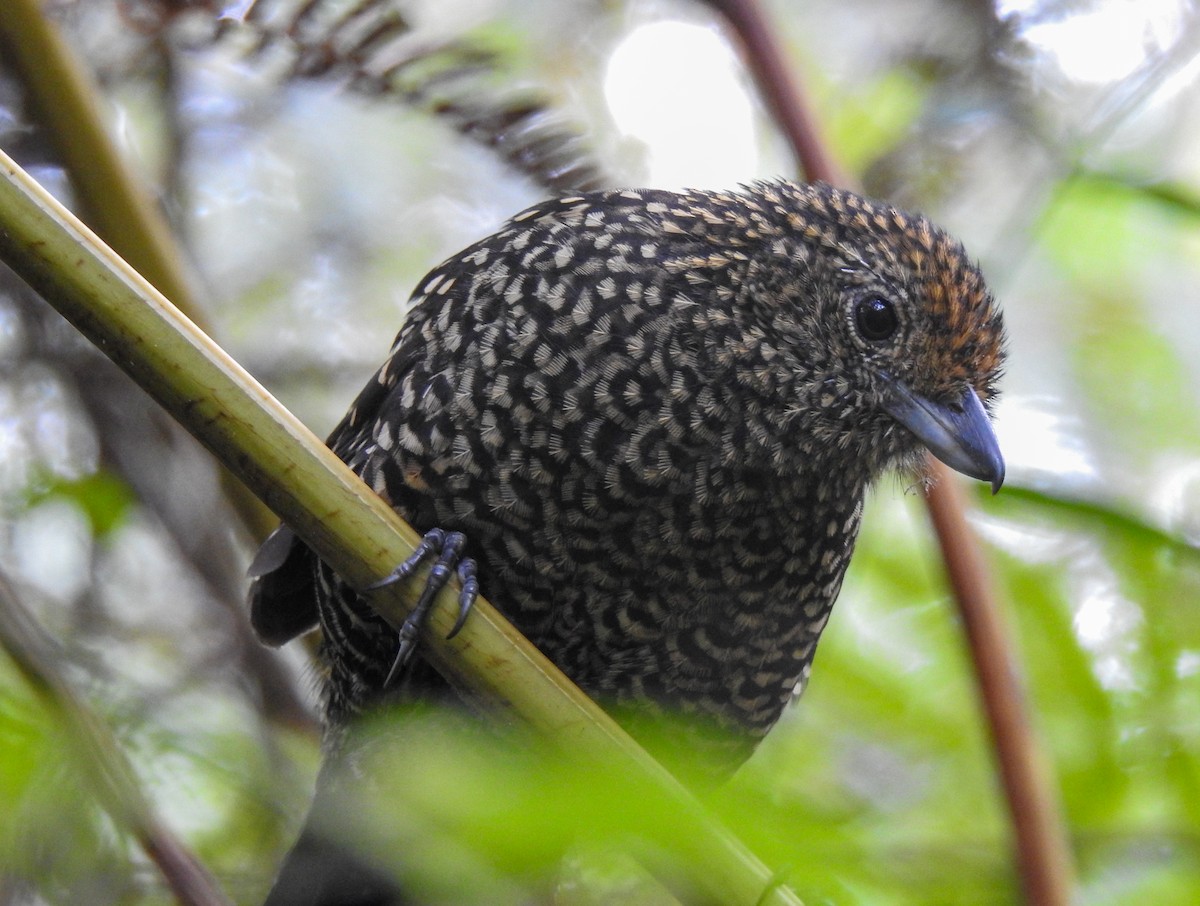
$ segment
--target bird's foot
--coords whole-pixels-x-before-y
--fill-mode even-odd
[[[435,528],[426,533],[415,551],[388,576],[368,586],[364,591],[372,591],[409,578],[428,560],[436,558],[418,602],[397,633],[399,644],[395,660],[384,683],[384,688],[389,687],[410,660],[416,647],[420,630],[437,595],[449,580],[452,573],[456,573],[462,585],[459,597],[459,615],[447,638],[453,638],[461,629],[478,596],[477,566],[474,560],[463,555],[467,538],[460,532],[449,532]]]

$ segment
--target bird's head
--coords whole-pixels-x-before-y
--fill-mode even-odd
[[[925,219],[823,184],[801,185],[786,182],[755,185],[749,195],[751,206],[762,212],[764,236],[746,271],[738,305],[751,316],[750,332],[760,331],[778,344],[772,370],[782,367],[795,376],[791,387],[797,398],[789,413],[798,433],[844,450],[874,473],[886,465],[909,462],[924,446],[951,468],[1000,488],[1005,466],[985,408],[993,402],[1005,355],[1003,321],[980,273],[957,241]]]

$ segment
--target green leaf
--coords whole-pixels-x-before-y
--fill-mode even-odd
[[[103,538],[123,523],[135,501],[135,496],[126,482],[111,472],[100,471],[77,479],[55,479],[48,485],[37,492],[28,503],[32,505],[50,498],[65,499],[77,505],[88,518],[93,534],[98,538]]]

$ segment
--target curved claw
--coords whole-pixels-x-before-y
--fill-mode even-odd
[[[384,688],[390,687],[393,682],[411,658],[416,645],[416,637],[405,637],[404,630],[410,627],[410,622],[406,621],[400,633],[400,642],[395,659],[384,682]],[[413,634],[415,636],[415,626]]]
[[[425,561],[435,554],[441,554],[444,550],[448,534],[441,529],[435,528],[426,533],[412,554],[388,575],[366,586],[363,590],[368,592],[380,589],[394,583],[410,578]]]
[[[475,560],[462,557],[466,542],[464,534],[435,528],[427,532],[413,554],[386,577],[366,587],[363,591],[372,591],[411,577],[423,563],[432,557],[438,557],[430,569],[430,573],[416,605],[402,625],[398,633],[399,644],[395,659],[384,682],[384,688],[389,687],[411,659],[416,647],[421,629],[438,594],[449,580],[452,573],[456,572],[463,586],[459,599],[460,606],[458,618],[448,637],[453,637],[461,628],[478,595]]]
[[[474,559],[464,558],[458,565],[457,573],[462,585],[462,590],[459,597],[459,613],[455,623],[451,630],[447,635],[445,639],[453,639],[462,628],[478,596],[478,582],[476,574],[477,565]]]

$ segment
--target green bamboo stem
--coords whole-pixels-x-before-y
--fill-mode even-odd
[[[129,374],[306,540],[350,584],[362,587],[387,574],[413,551],[419,537],[291,414],[144,279],[0,151],[0,258]],[[569,753],[622,770],[637,801],[678,814],[678,832],[658,843],[689,867],[690,883],[713,902],[736,904],[800,904],[793,893],[777,885],[770,872],[693,797],[487,603],[480,599],[461,633],[450,642],[444,639],[456,619],[455,589],[440,595],[425,634],[423,653],[448,679],[491,701],[507,705]],[[417,583],[398,583],[377,592],[372,603],[384,617],[399,627],[413,603]]]
[[[44,13],[40,0],[4,0],[0,18],[0,46],[21,77],[37,115],[69,175],[84,215],[97,234],[189,317],[203,324],[193,276],[168,223],[108,133],[103,100],[93,81],[55,25]],[[225,481],[225,492],[251,534],[262,537],[274,526],[272,516],[237,482]]]
[[[44,125],[71,178],[90,226],[179,308],[195,319],[197,310],[191,279],[170,228],[109,136],[102,105],[91,78],[43,10],[41,0],[4,0],[4,13],[0,18],[0,37],[30,96],[40,122]]]

